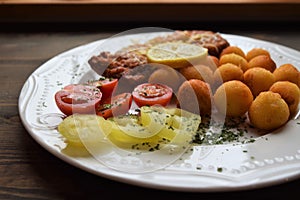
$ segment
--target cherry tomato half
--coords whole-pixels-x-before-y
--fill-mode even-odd
[[[89,113],[95,113],[96,108],[98,104],[100,104],[101,99],[102,97],[102,93],[97,87],[88,85],[76,84],[71,84],[58,91],[55,95],[55,101],[58,107],[64,114],[69,115],[76,113],[86,114]]]
[[[112,94],[118,83],[118,79],[105,78],[103,77],[96,81],[93,81],[88,84],[93,85],[100,89],[100,90],[102,93],[102,98],[103,100],[112,96]]]
[[[166,106],[170,101],[172,97],[173,92],[172,88],[169,87],[165,85],[161,84],[144,83],[135,87],[135,88],[132,93],[134,101],[139,107],[146,106],[159,105]]]
[[[132,97],[131,93],[122,93],[120,94],[115,96],[111,98],[105,100],[98,106],[96,114],[103,117],[106,119],[110,117],[126,114],[129,110],[131,106],[132,102]]]

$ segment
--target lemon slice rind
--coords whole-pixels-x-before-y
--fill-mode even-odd
[[[166,42],[168,43],[164,43],[153,46],[147,51],[147,57],[150,63],[157,63],[170,66],[170,67],[175,68],[179,68],[186,67],[192,65],[200,64],[203,60],[207,58],[208,53],[208,49],[202,47],[202,46],[180,42]]]

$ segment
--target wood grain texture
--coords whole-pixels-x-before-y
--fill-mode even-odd
[[[201,23],[208,20],[213,21],[218,21],[233,22],[241,20],[246,21],[261,21],[268,22],[276,20],[291,23],[299,22],[300,18],[300,3],[291,3],[284,1],[276,3],[269,3],[265,2],[259,3],[240,3],[236,2],[230,3],[182,3],[178,4],[166,3],[114,3],[116,4],[108,3],[73,3],[23,4],[10,4],[4,3],[0,5],[0,22],[37,22],[41,23],[56,22],[68,23],[85,22],[83,23],[97,22],[111,24],[118,26],[123,24],[136,23],[146,23],[151,22],[158,23],[162,22],[167,23],[184,23],[189,22]],[[5,30],[5,27],[0,27],[0,29]]]
[[[256,3],[254,4],[261,3],[283,3],[281,2],[290,3],[300,3],[300,0],[0,0],[0,3],[11,4],[54,4],[52,3],[61,4],[121,4],[119,3],[126,4],[132,4],[137,3],[141,4],[162,3],[175,4],[175,3],[179,4],[186,3],[218,3],[224,3],[228,4],[233,3]]]
[[[95,32],[35,32],[31,33],[28,31],[24,33],[0,33],[0,199],[125,199],[133,198],[152,199],[171,199],[175,200],[190,199],[214,199],[218,200],[231,199],[257,200],[260,199],[275,199],[298,195],[298,191],[300,186],[300,179],[279,185],[261,189],[224,193],[184,193],[163,191],[139,187],[117,182],[93,175],[72,166],[60,160],[48,152],[32,139],[21,123],[18,111],[18,96],[24,83],[30,74],[42,64],[52,57],[71,48],[99,39],[105,38],[118,32],[117,31]],[[247,30],[229,29],[223,29],[228,33],[243,35],[279,43],[300,50],[300,31],[291,29],[278,31],[266,30],[261,30],[255,31],[254,26],[249,26]]]

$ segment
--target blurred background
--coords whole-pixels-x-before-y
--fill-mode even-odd
[[[57,31],[62,30],[79,30],[97,31],[106,29],[116,30],[148,26],[159,26],[167,28],[179,29],[186,29],[198,27],[220,31],[228,29],[265,29],[268,27],[282,31],[282,29],[299,29],[300,13],[300,0],[186,0],[86,0],[0,0],[0,28],[2,31],[35,30]],[[19,25],[26,25],[25,29]]]

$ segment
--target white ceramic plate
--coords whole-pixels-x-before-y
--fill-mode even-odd
[[[109,44],[102,45],[107,41],[101,40],[69,50],[54,57],[37,69],[28,79],[24,85],[19,98],[19,111],[23,124],[33,138],[48,151],[63,160],[81,169],[102,177],[130,184],[157,189],[183,191],[229,191],[263,187],[280,183],[299,178],[300,174],[300,120],[291,120],[282,128],[274,132],[261,137],[257,137],[255,143],[239,143],[203,146],[194,146],[192,151],[185,153],[181,159],[162,169],[147,173],[130,173],[112,169],[102,164],[82,149],[78,150],[67,146],[55,127],[60,121],[60,110],[55,106],[54,93],[66,85],[93,78],[95,74],[87,63],[87,59],[100,51],[99,46],[104,46],[113,51],[126,46],[132,42],[138,40],[142,42],[163,33],[145,33],[141,34],[117,37],[110,40]],[[300,52],[277,44],[241,36],[222,34],[231,44],[239,46],[246,52],[255,47],[260,47],[268,50],[278,66],[285,63],[291,63],[300,67]]]

